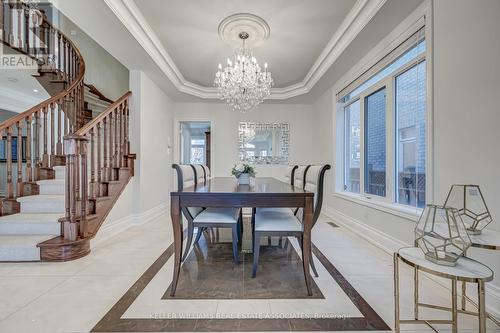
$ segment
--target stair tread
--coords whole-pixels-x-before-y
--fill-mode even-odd
[[[42,180],[36,181],[36,184],[40,185],[49,184],[55,184],[60,185],[65,183],[65,179],[49,179],[45,180]]]
[[[57,202],[66,200],[64,195],[48,195],[42,194],[44,195],[38,195],[26,196],[17,198],[18,203],[19,202],[50,202],[57,201]]]
[[[58,213],[16,213],[18,214],[13,214],[0,217],[0,224],[9,223],[59,223],[57,220],[64,216],[64,214]]]
[[[36,247],[37,244],[48,240],[53,238],[58,235],[0,235],[0,249],[17,247],[15,248],[26,247]]]

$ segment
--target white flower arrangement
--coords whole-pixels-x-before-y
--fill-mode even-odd
[[[231,174],[238,178],[243,174],[244,174],[246,173],[250,175],[248,176],[255,177],[256,173],[254,167],[248,164],[244,163],[239,163],[235,165],[234,166],[231,171]]]

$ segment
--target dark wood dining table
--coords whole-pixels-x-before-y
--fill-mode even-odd
[[[257,177],[251,185],[239,185],[235,178],[215,177],[195,186],[185,188],[181,191],[171,192],[171,203],[170,207],[174,238],[174,269],[170,295],[175,296],[180,271],[183,246],[182,207],[261,207],[303,207],[302,221],[303,225],[303,245],[302,252],[305,283],[308,295],[312,297],[311,278],[309,268],[311,257],[311,230],[313,223],[313,207],[314,193],[298,188],[274,178]]]

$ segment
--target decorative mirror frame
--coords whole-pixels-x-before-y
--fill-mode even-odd
[[[288,164],[289,160],[289,142],[290,138],[289,123],[268,123],[246,122],[240,122],[238,130],[238,144],[239,160],[243,162],[249,162],[257,164]],[[264,157],[257,159],[253,159],[245,158],[244,149],[243,149],[245,142],[245,130],[249,129],[258,130],[270,130],[277,129],[282,131],[283,146],[281,150],[281,156],[270,156]]]

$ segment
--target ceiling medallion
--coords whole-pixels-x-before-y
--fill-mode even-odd
[[[260,17],[250,14],[236,14],[228,17],[221,22],[219,26],[219,36],[227,43],[233,46],[238,46],[235,51],[233,60],[227,58],[227,64],[224,68],[219,64],[214,83],[219,97],[224,100],[235,110],[243,112],[254,108],[270,95],[270,90],[273,84],[273,80],[266,62],[263,69],[261,68],[249,47],[254,47],[259,45],[269,37],[270,31],[268,24]]]

